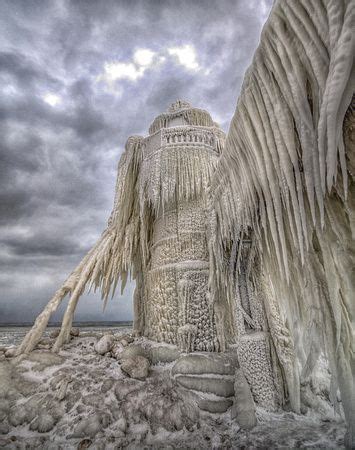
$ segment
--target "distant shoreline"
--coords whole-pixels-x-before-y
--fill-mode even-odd
[[[73,322],[73,326],[78,328],[83,327],[113,327],[132,326],[133,322],[131,321],[102,321],[98,322],[90,321],[84,321],[80,322]],[[0,328],[17,327],[31,327],[34,322],[21,322],[16,323],[0,323]],[[62,322],[53,322],[46,325],[49,327],[60,327]]]

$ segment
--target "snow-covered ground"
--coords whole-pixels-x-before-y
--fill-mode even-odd
[[[304,415],[299,415],[289,412],[272,413],[257,408],[258,424],[253,430],[247,432],[240,429],[236,422],[231,420],[229,411],[223,414],[211,414],[200,410],[187,391],[178,386],[170,377],[170,369],[173,363],[152,365],[147,379],[142,381],[129,378],[121,369],[120,362],[114,358],[97,354],[94,348],[100,332],[81,332],[80,337],[74,339],[57,356],[47,351],[45,340],[42,348],[25,357],[7,358],[0,362],[0,448],[13,449],[31,448],[42,449],[85,449],[152,448],[156,449],[181,448],[202,449],[269,448],[344,448],[345,425],[342,419],[332,413],[331,407],[325,406],[322,390],[319,383],[319,400],[323,406],[322,414],[304,410]],[[115,333],[116,338],[125,331],[121,330]]]

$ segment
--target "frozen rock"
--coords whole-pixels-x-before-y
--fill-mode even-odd
[[[194,392],[192,393],[200,409],[215,413],[225,412],[233,403],[231,398],[234,394],[234,377],[235,369],[238,365],[237,358],[235,353],[222,354],[210,353],[201,353],[197,354],[190,354],[182,356],[175,363],[171,371],[173,377],[179,385]]]
[[[228,398],[224,397],[220,397],[213,394],[194,391],[190,390],[186,390],[185,395],[190,402],[194,402],[201,410],[206,411],[212,413],[223,413],[227,411],[231,407],[233,403],[233,397]]]
[[[159,346],[155,346],[150,349],[150,356],[151,362],[152,364],[156,364],[160,362],[165,363],[169,363],[174,361],[178,359],[180,355],[180,351],[179,350],[176,346],[165,345],[161,345]]]
[[[49,344],[38,344],[38,349],[45,350],[49,350],[51,347],[51,345]]]
[[[46,412],[42,412],[36,419],[31,422],[30,426],[30,430],[33,431],[37,431],[40,433],[45,433],[53,429],[53,428],[55,424],[55,420],[51,415]]]
[[[39,341],[39,345],[45,346],[50,345],[54,342],[53,341],[51,338],[43,338]]]
[[[129,375],[132,378],[143,380],[147,377],[149,373],[150,363],[148,359],[142,356],[137,355],[126,359],[122,361],[121,367],[122,371]]]
[[[250,388],[244,375],[241,369],[236,369],[235,375],[235,379],[234,388],[235,394],[234,403],[231,410],[231,418],[236,420],[240,427],[244,429],[251,429],[256,426],[257,422],[255,412],[255,407],[253,399]]]
[[[58,328],[54,329],[52,332],[51,330],[50,337],[54,339],[58,337],[60,332],[60,330],[61,329]]]
[[[120,342],[116,342],[113,346],[111,350],[111,356],[116,359],[121,359],[122,351],[123,353],[124,348],[121,344]]]
[[[5,356],[8,358],[11,358],[15,356],[16,348],[17,347],[10,347],[12,348],[8,348],[5,352]]]
[[[182,356],[178,359],[172,369],[172,374],[204,374],[209,373],[223,375],[234,375],[236,367],[238,367],[237,355],[234,353],[227,354],[227,353],[220,354],[216,353],[207,353],[193,354],[195,353]]]
[[[125,347],[129,344],[128,343],[126,339],[122,339],[121,338],[120,343],[123,347]]]
[[[70,436],[75,438],[80,437],[88,436],[93,437],[101,430],[101,425],[98,417],[96,416],[95,416],[91,418],[90,419],[81,421],[76,427],[75,426],[74,433]]]
[[[30,422],[38,415],[41,403],[42,403],[42,397],[41,395],[37,396],[36,395],[32,397],[24,404],[26,410],[27,416],[27,421]]]
[[[200,398],[197,403],[200,409],[207,411],[211,413],[221,413],[225,412],[232,406],[233,402],[230,398],[226,398],[220,397],[222,398],[216,399]]]
[[[123,334],[125,335],[120,335],[119,338],[120,341],[124,340],[129,344],[133,343],[134,341],[134,337],[132,337],[132,336],[128,334]]]
[[[5,354],[1,353],[0,356],[0,361],[4,361],[6,358]]]
[[[92,438],[104,428],[108,426],[109,422],[107,419],[108,416],[96,413],[93,414],[93,415],[86,419],[80,421],[78,425],[75,428],[74,432],[70,437],[83,437],[88,436]]]
[[[18,406],[13,406],[10,411],[8,417],[9,423],[15,427],[23,424],[27,422],[27,412],[26,408],[22,405],[16,405]]]
[[[110,351],[112,348],[114,343],[114,339],[113,335],[109,334],[106,334],[96,343],[95,348],[96,352],[101,355],[103,355]]]
[[[70,335],[74,337],[78,337],[80,333],[80,332],[79,328],[72,328],[70,332]]]
[[[199,376],[178,375],[174,378],[180,385],[186,388],[194,390],[213,394],[222,397],[231,397],[234,393],[234,384],[232,380],[220,377],[218,378]]]
[[[178,388],[172,381],[168,375],[155,378],[153,374],[142,386],[138,387],[137,394],[129,395],[132,399],[132,406],[141,414],[148,419],[151,430],[153,434],[162,428],[170,432],[181,430],[184,426],[189,430],[193,427],[198,425],[199,421],[199,409],[189,392],[184,391]],[[131,424],[130,417],[128,422]],[[129,430],[131,433],[131,425]]]
[[[137,356],[141,356],[146,358],[150,361],[150,356],[149,351],[145,349],[142,345],[136,344],[132,344],[127,347],[126,346],[120,355],[120,359],[122,360],[130,358]]]

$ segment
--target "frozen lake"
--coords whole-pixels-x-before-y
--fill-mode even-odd
[[[18,345],[22,340],[31,327],[29,326],[0,326],[0,346]],[[103,332],[107,331],[112,332],[127,330],[128,333],[132,330],[132,326],[126,323],[119,324],[115,326],[101,325],[100,324],[89,326],[83,326],[77,325],[81,333],[88,332]],[[47,337],[54,330],[60,328],[55,326],[48,327],[42,337]]]

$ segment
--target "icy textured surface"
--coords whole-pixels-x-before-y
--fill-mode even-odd
[[[308,401],[318,400],[324,408],[323,413],[314,414],[305,408],[305,415],[298,416],[288,412],[272,413],[257,408],[258,425],[249,433],[242,431],[230,417],[230,410],[223,414],[211,414],[200,410],[195,403],[195,397],[172,381],[170,375],[171,364],[152,366],[149,376],[145,381],[131,379],[124,375],[117,360],[111,357],[98,355],[93,348],[99,337],[75,337],[57,356],[45,350],[35,351],[28,355],[0,362],[0,448],[12,449],[21,448],[54,448],[71,449],[90,440],[93,448],[113,449],[118,447],[147,448],[195,448],[201,449],[246,447],[288,448],[292,447],[313,448],[343,448],[344,422],[335,418],[332,408],[322,397],[327,388],[328,380],[321,374],[314,386],[304,386]],[[315,398],[313,390],[319,392]]]

